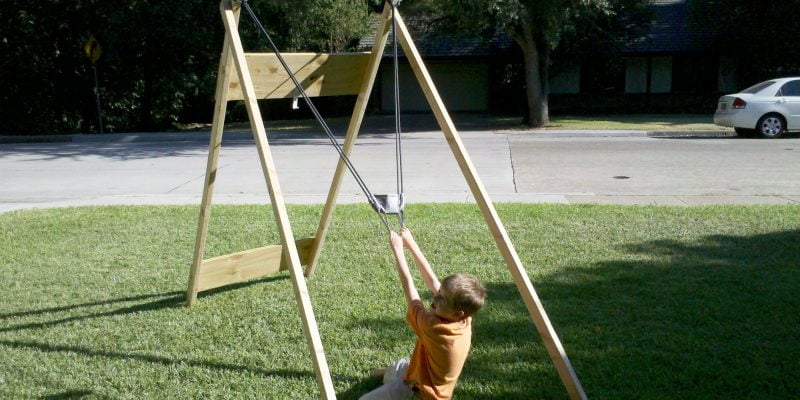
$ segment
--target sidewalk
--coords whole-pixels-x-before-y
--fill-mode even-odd
[[[485,126],[467,124],[460,134],[487,192],[494,202],[690,205],[731,204],[798,204],[800,199],[800,153],[800,138],[775,141],[733,138],[730,131],[659,132],[655,131],[487,130]],[[19,209],[103,205],[200,204],[210,136],[208,131],[185,132],[60,136],[61,142],[0,144],[0,172],[5,178],[0,190],[0,212]],[[278,169],[282,191],[290,204],[317,204],[324,203],[338,157],[323,133],[294,126],[268,131],[271,151]],[[451,202],[462,203],[474,201],[441,131],[427,130],[430,123],[420,119],[409,122],[403,145],[406,192],[408,203]],[[235,126],[224,134],[213,204],[263,204],[269,201],[251,132]],[[369,119],[352,155],[354,163],[375,194],[395,191],[393,127],[377,126]],[[338,202],[343,203],[364,202],[363,196],[350,176],[344,179]],[[333,126],[341,143],[342,122]]]

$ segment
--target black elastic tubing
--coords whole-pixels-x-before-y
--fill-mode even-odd
[[[271,37],[250,6],[247,0],[241,0],[242,4],[259,30],[263,34],[276,56],[314,116],[325,132],[329,140],[336,150],[370,204],[374,210],[378,209],[376,200],[350,159],[345,153],[333,134],[330,128],[313,103],[291,70]],[[396,31],[395,3],[389,1],[392,8],[392,14],[394,46],[395,108],[396,148],[396,156],[398,192],[401,196],[403,192],[402,173],[402,159],[400,130],[399,88],[398,57]],[[383,213],[377,212],[388,231],[392,231],[388,221]],[[402,210],[399,216],[402,227],[404,223],[404,216]]]
[[[395,126],[396,146],[396,173],[397,191],[400,196],[402,206],[399,211],[398,216],[401,227],[405,226],[404,204],[405,200],[404,197],[402,151],[401,131],[400,104],[399,69],[398,55],[396,6],[400,1],[390,3],[392,8],[392,26],[393,48],[394,89]]]

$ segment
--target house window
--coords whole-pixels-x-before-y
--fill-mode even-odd
[[[631,57],[626,59],[626,74],[625,93],[646,93],[648,89],[648,58],[644,57]]]
[[[621,57],[606,59],[595,59],[586,61],[580,69],[580,93],[594,94],[603,93],[607,94],[616,93],[624,93],[625,89],[626,67],[625,59]]]
[[[580,92],[580,84],[581,68],[579,64],[557,65],[554,64],[550,69],[549,78],[549,94],[574,94]]]
[[[677,56],[673,58],[672,81],[672,91],[679,93],[703,93],[716,92],[718,84],[718,59],[710,57],[706,57],[692,55],[688,56]]]

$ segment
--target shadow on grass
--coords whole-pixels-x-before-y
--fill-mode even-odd
[[[382,384],[382,379],[377,377],[363,377],[344,392],[337,393],[337,399],[344,400],[357,400],[362,396],[378,387]]]
[[[747,236],[709,235],[695,241],[661,240],[628,244],[617,248],[623,255],[614,259],[572,266],[533,283],[589,398],[598,399],[643,398],[792,398],[800,391],[800,283],[800,229]],[[507,283],[487,282],[487,306],[475,318],[472,350],[456,392],[458,399],[540,399],[563,398],[567,396],[510,275]],[[386,337],[401,338],[401,318],[385,320],[368,319],[359,323]],[[378,382],[365,381],[356,386],[362,394],[378,386]]]
[[[0,333],[12,332],[31,329],[48,328],[68,323],[82,321],[90,319],[115,316],[147,311],[152,311],[180,306],[184,300],[183,296],[172,294],[165,298],[159,300],[138,304],[109,311],[61,318],[49,321],[21,324],[0,328]],[[112,304],[117,303],[117,301],[109,301],[104,304]],[[161,297],[165,295],[153,295],[148,297]]]
[[[52,353],[62,352],[79,354],[87,356],[147,362],[171,366],[189,365],[194,367],[209,368],[234,372],[253,373],[268,376],[277,376],[289,379],[306,379],[315,377],[314,373],[282,369],[269,370],[206,360],[186,360],[153,355],[135,354],[99,350],[83,347],[22,340],[0,340],[0,346]],[[181,307],[185,307],[185,292],[174,291],[165,293],[132,296],[72,305],[11,313],[0,316],[4,318],[30,316],[67,311],[84,308],[157,298],[156,300],[115,309],[110,311],[57,319],[49,321],[17,325],[0,329],[0,333],[17,331],[29,329],[48,328],[62,324],[96,318],[110,317],[135,313]],[[284,276],[273,276],[209,290],[201,293],[198,297],[207,297],[252,285],[288,279]],[[45,399],[69,399],[92,395],[91,391],[75,390],[46,396]],[[355,378],[340,376],[342,380]]]
[[[101,300],[92,302],[56,307],[33,310],[15,312],[4,314],[0,314],[0,320],[17,317],[23,317],[61,312],[68,311],[81,308],[85,308],[97,306],[108,305],[118,303],[138,301],[157,297],[172,296],[179,294],[181,292],[168,292],[170,293],[147,294],[125,297],[114,299]]]
[[[256,285],[285,280],[289,280],[289,276],[284,274],[282,275],[276,275],[268,276],[252,280],[215,288],[198,293],[198,300],[203,298],[215,296],[215,295]],[[184,296],[184,301],[186,292],[179,292]]]
[[[789,398],[800,389],[800,333],[796,328],[800,323],[800,230],[790,230],[750,236],[710,235],[693,242],[662,240],[628,244],[618,249],[642,261],[603,261],[592,265],[569,268],[536,285],[557,331],[590,398],[663,398],[666,393],[672,398]],[[499,350],[503,344],[498,338],[492,338]],[[508,321],[507,329],[516,329],[514,321]],[[515,291],[510,284],[506,293]],[[492,368],[487,363],[480,368]]]
[[[40,397],[41,400],[62,400],[81,399],[90,396],[97,399],[97,394],[90,390],[84,390],[80,389],[78,390],[70,390],[63,392],[51,394]],[[100,398],[105,398],[104,396]]]
[[[270,370],[205,360],[189,360],[152,355],[123,353],[110,351],[96,350],[84,347],[52,344],[33,341],[11,340],[0,340],[0,346],[21,349],[26,349],[49,353],[55,353],[59,352],[80,354],[86,356],[125,360],[146,362],[176,367],[187,365],[193,367],[208,368],[233,372],[252,373],[267,376],[276,376],[289,379],[307,379],[316,377],[312,371],[305,372],[283,369]]]
[[[0,320],[15,317],[22,317],[55,313],[84,308],[108,305],[154,298],[161,298],[157,300],[137,304],[108,311],[61,318],[49,321],[21,324],[0,328],[0,333],[12,332],[31,329],[48,328],[63,324],[97,318],[116,316],[185,306],[186,296],[185,292],[174,291],[165,293],[139,295],[66,306],[16,312],[0,315]],[[288,279],[288,276],[272,276],[264,278],[235,284],[204,291],[198,294],[198,300],[218,294],[258,284]]]

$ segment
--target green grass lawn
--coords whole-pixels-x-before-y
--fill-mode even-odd
[[[545,129],[605,130],[634,130],[657,131],[682,131],[705,130],[725,130],[730,128],[714,125],[712,114],[626,114],[624,115],[564,116],[556,115],[551,117],[550,123]]]
[[[734,206],[694,208],[544,205],[498,205],[499,212],[590,399],[789,399],[800,391],[800,206]],[[201,294],[198,305],[190,309],[183,305],[195,234],[198,206],[81,208],[15,212],[0,215],[0,398],[140,399],[231,398],[315,399],[317,387],[287,273]],[[473,348],[456,392],[456,399],[561,399],[567,396],[477,208],[472,205],[409,205],[409,224],[440,276],[456,272],[474,273],[484,281],[489,293],[487,305],[475,318]],[[366,205],[338,207],[318,272],[307,281],[339,399],[355,399],[379,384],[366,371],[410,354],[414,337],[403,321],[404,303],[383,229]],[[209,257],[278,242],[270,208],[262,206],[215,206],[206,250]],[[294,206],[289,209],[297,238],[312,235],[321,207]]]
[[[713,114],[615,114],[571,116],[554,114],[550,116],[550,124],[536,132],[543,130],[629,130],[664,131],[730,130],[730,128],[714,125]],[[510,131],[531,130],[531,128],[523,125],[521,117],[492,116],[477,114],[454,114],[457,129],[466,131],[477,130]],[[316,121],[312,119],[303,120],[286,120],[266,121],[266,129],[285,132],[296,131],[321,131]],[[427,131],[440,129],[431,114],[412,114],[403,117],[404,131]],[[384,131],[394,129],[394,121],[392,116],[372,116],[365,118],[366,131]],[[325,118],[329,125],[337,132],[344,132],[350,117]],[[249,122],[231,122],[226,125],[226,130],[249,130]],[[183,127],[188,128],[210,129],[210,124]]]

